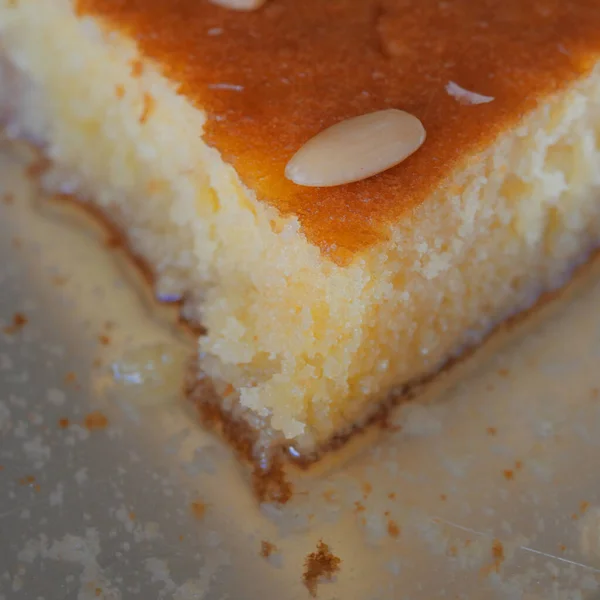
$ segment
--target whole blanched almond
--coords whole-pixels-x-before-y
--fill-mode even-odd
[[[426,135],[424,127],[418,118],[404,111],[393,109],[387,109],[355,117],[336,124],[314,136],[300,148],[287,164],[284,175],[298,185],[314,187],[327,187],[345,184],[365,179],[384,171],[400,163],[417,150],[424,142]]]

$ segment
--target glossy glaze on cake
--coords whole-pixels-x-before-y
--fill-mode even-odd
[[[465,159],[484,149],[501,132],[515,125],[546,96],[560,91],[593,69],[600,51],[600,6],[597,1],[519,0],[351,0],[321,1],[273,0],[257,11],[239,12],[216,6],[207,0],[77,0],[77,10],[84,15],[94,15],[136,40],[144,56],[156,62],[167,76],[181,85],[180,91],[207,114],[206,138],[235,169],[244,183],[256,192],[259,198],[286,214],[297,214],[308,239],[325,251],[340,247],[355,253],[385,238],[401,215],[426,199],[438,186],[446,184]],[[404,109],[421,119],[427,131],[427,146],[405,164],[366,181],[329,189],[312,190],[296,186],[284,178],[285,163],[304,142],[324,128],[349,117],[390,107]],[[458,103],[444,89],[450,80],[473,92],[495,97],[493,102],[474,111]]]

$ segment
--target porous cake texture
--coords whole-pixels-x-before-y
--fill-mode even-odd
[[[435,372],[508,317],[531,306],[541,293],[563,284],[575,266],[587,258],[600,239],[600,8],[596,0],[535,1],[339,0],[271,0],[255,12],[235,12],[203,0],[0,0],[1,89],[2,116],[10,133],[39,145],[54,165],[44,181],[99,209],[124,235],[131,250],[151,268],[158,297],[181,297],[185,316],[207,328],[198,341],[198,369],[213,380],[222,411],[257,431],[256,453],[283,445],[306,457],[316,456],[334,438],[369,420],[392,391]],[[350,117],[385,108],[400,108],[420,118],[428,135],[424,145],[400,165],[364,181],[330,188],[304,188],[285,179],[285,164],[304,142],[326,127]],[[452,93],[460,88],[486,97]]]

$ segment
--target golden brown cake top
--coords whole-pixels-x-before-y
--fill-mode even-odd
[[[208,114],[206,140],[220,151],[258,198],[285,213],[297,215],[308,239],[339,260],[382,239],[387,225],[421,202],[453,172],[463,158],[488,145],[498,133],[511,127],[542,99],[590,71],[600,56],[600,0],[270,0],[257,11],[241,12],[219,7],[206,0],[75,0],[79,13],[97,16],[136,40],[143,55],[157,62],[169,78],[179,83],[181,92]],[[342,119],[389,107],[402,109],[420,118],[428,134],[424,146],[401,164],[367,180],[330,188],[304,188],[285,179],[284,168],[290,157],[313,135]],[[465,89],[495,98],[490,103],[466,106],[445,91],[451,81]]]

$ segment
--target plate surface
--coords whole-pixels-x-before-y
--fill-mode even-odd
[[[303,577],[305,557],[323,540],[342,561],[333,582],[320,581],[315,590],[320,599],[524,598],[600,599],[600,326],[600,265],[593,263],[569,290],[509,333],[502,335],[429,389],[423,399],[400,408],[394,418],[397,430],[382,433],[372,445],[333,470],[297,481],[293,500],[286,507],[258,506],[237,463],[220,441],[201,429],[177,386],[184,359],[193,349],[184,332],[176,329],[174,310],[157,310],[115,250],[107,250],[103,233],[41,194],[24,174],[22,153],[3,145],[0,154],[0,506],[0,599],[196,599],[311,598]],[[272,550],[269,557],[261,555],[264,546]]]

